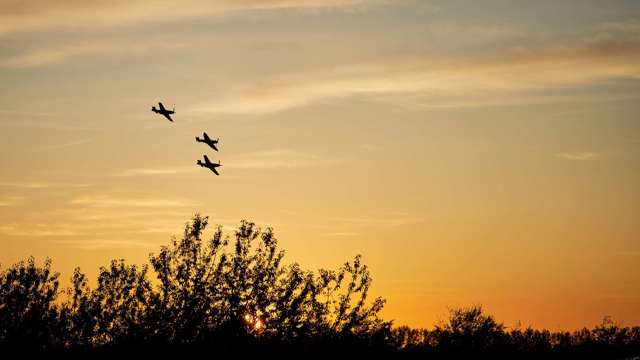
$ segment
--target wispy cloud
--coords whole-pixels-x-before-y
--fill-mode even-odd
[[[158,198],[119,198],[99,195],[97,196],[82,196],[71,200],[71,204],[76,205],[85,205],[95,207],[159,207],[163,208],[180,207],[193,206],[194,204],[190,201],[182,199]]]
[[[175,234],[180,232],[185,220],[191,216],[191,212],[182,213],[161,209],[145,207],[96,206],[92,207],[58,209],[44,213],[44,219],[37,222],[26,220],[16,223],[8,223],[0,226],[0,234],[18,237],[32,237],[55,238],[59,237],[72,238],[69,242],[79,242],[85,239],[93,239],[97,237],[113,239],[134,238],[140,234]]]
[[[0,122],[0,128],[31,128],[41,130],[78,131],[95,131],[100,129],[96,127],[89,125],[86,123],[79,124],[68,120],[65,121],[63,112],[39,113],[35,112],[31,113],[30,112],[8,111],[7,114],[8,116],[4,116],[2,122]],[[56,121],[48,121],[47,118],[56,118]],[[34,119],[34,117],[40,117],[40,119]]]
[[[181,220],[189,218],[192,214],[191,210],[181,208],[177,209],[149,208],[132,208],[128,209],[116,208],[86,208],[68,207],[66,208],[57,208],[42,215],[49,217],[61,217],[76,222],[80,222],[102,220],[110,220],[109,222],[116,220],[120,223],[125,219],[131,221],[143,218],[168,221],[176,220]]]
[[[372,217],[335,217],[328,219],[331,221],[356,225],[368,226],[369,225],[379,225],[398,226],[410,224],[420,223],[424,222],[424,218],[419,216],[407,215],[390,214],[388,215],[384,215]]]
[[[0,182],[0,186],[7,187],[19,188],[28,189],[40,189],[49,188],[53,186],[53,184],[51,183],[44,182],[40,183],[36,182],[24,182],[20,183],[16,182]]]
[[[37,68],[66,62],[79,57],[94,56],[107,54],[114,55],[124,55],[128,56],[143,55],[152,52],[163,52],[183,48],[189,45],[189,41],[161,41],[157,39],[150,39],[142,43],[134,39],[126,38],[105,38],[103,39],[93,39],[90,41],[82,41],[55,43],[33,48],[28,48],[17,53],[0,56],[0,69],[5,68],[13,69],[30,68]]]
[[[457,46],[485,46],[488,44],[494,44],[498,41],[504,40],[525,39],[529,36],[525,30],[512,24],[487,25],[471,24],[467,23],[465,24],[450,22],[431,23],[427,27],[431,36],[438,42],[448,42],[454,39]]]
[[[190,173],[194,172],[197,169],[193,166],[188,167],[176,167],[154,168],[142,168],[130,169],[114,174],[114,176],[122,177],[139,176],[167,175],[172,175]]]
[[[10,110],[2,109],[4,110],[0,110],[0,115],[4,115],[14,117],[12,116],[27,117],[41,117],[46,118],[54,116],[54,114],[44,112],[30,111],[18,111]],[[2,124],[3,126],[7,123],[3,122]]]
[[[240,13],[247,11],[289,9],[314,9],[351,7],[375,2],[371,0],[220,0],[213,1],[207,0],[185,0],[179,4],[168,0],[145,0],[137,1],[115,0],[105,0],[83,1],[68,0],[50,1],[43,0],[26,2],[0,2],[0,35],[26,31],[41,31],[50,29],[73,28],[102,28],[162,22],[176,22],[210,16],[217,16]]]
[[[334,232],[330,233],[324,234],[324,236],[331,237],[350,237],[359,235],[358,233],[354,232]]]
[[[315,166],[323,164],[329,164],[338,162],[315,154],[287,149],[273,149],[271,150],[254,152],[243,154],[229,160],[227,167],[239,169],[262,169],[285,168],[294,168]]]
[[[31,182],[27,181],[25,182],[0,182],[0,187],[6,187],[26,189],[37,189],[60,188],[82,188],[91,187],[95,184],[83,183],[69,183],[47,182]]]
[[[85,144],[89,143],[93,140],[91,139],[77,139],[79,140],[75,140],[62,143],[48,146],[41,148],[43,150],[53,150],[71,147]]]
[[[54,48],[29,50],[25,52],[7,56],[0,58],[0,68],[33,68],[61,62],[69,58],[81,55],[94,54],[107,51],[109,49],[103,46],[89,45],[84,46],[69,46]]]
[[[0,207],[11,207],[15,206],[19,204],[23,201],[24,197],[14,196],[0,196]]]
[[[20,226],[14,225],[6,225],[0,226],[0,233],[10,236],[29,237],[48,237],[71,236],[76,236],[85,235],[84,233],[69,229],[63,228],[42,228],[38,227],[30,226],[26,224],[21,224]]]
[[[625,20],[627,21],[606,22],[598,25],[594,37],[595,40],[604,40],[615,41],[635,39],[640,32],[640,21],[636,20]]]
[[[574,153],[562,153],[556,154],[557,157],[568,160],[588,160],[593,159],[596,155],[595,153],[589,152],[578,152]]]
[[[191,111],[206,113],[263,114],[281,111],[325,100],[358,97],[376,101],[390,102],[407,109],[431,109],[457,107],[490,106],[557,101],[576,98],[565,95],[566,91],[559,94],[547,91],[594,85],[615,79],[640,79],[640,41],[635,40],[621,41],[597,40],[590,39],[564,47],[507,50],[490,54],[445,59],[434,56],[425,56],[408,60],[386,61],[356,65],[311,73],[285,75],[259,80],[251,84],[236,86],[217,99],[193,105]]]
[[[58,243],[63,244],[71,248],[83,250],[93,250],[129,248],[151,248],[156,246],[156,244],[148,242],[136,240],[114,239],[67,239],[56,241]]]

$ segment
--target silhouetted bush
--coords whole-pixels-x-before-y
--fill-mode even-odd
[[[5,351],[62,351],[72,354],[113,354],[136,351],[147,355],[151,352],[180,353],[205,350],[215,354],[288,353],[351,355],[380,355],[441,358],[460,357],[523,358],[622,358],[640,355],[640,328],[619,327],[609,319],[592,329],[584,329],[572,333],[520,328],[508,330],[479,307],[452,309],[447,321],[431,330],[402,327],[392,328],[391,323],[378,318],[385,301],[380,298],[367,301],[372,280],[368,269],[359,255],[336,270],[306,271],[296,264],[283,265],[284,252],[279,250],[272,229],[261,230],[252,223],[242,220],[233,237],[225,236],[219,226],[208,240],[203,237],[209,218],[196,215],[186,226],[183,234],[150,256],[150,266],[127,265],[123,260],[113,260],[108,267],[101,267],[94,288],[90,287],[86,276],[76,267],[67,290],[59,291],[58,274],[51,271],[51,260],[38,267],[32,257],[0,272],[0,350]]]
[[[483,314],[481,307],[474,307],[466,309],[458,309],[452,310],[447,323],[442,326],[436,326],[434,332],[434,336],[439,348],[449,353],[487,353],[501,348],[507,343],[503,325],[495,321],[492,316]]]
[[[58,280],[59,274],[51,272],[51,262],[48,258],[43,267],[36,266],[34,259],[30,258],[27,262],[19,262],[12,267],[3,271],[0,275],[0,344],[13,347],[26,347],[34,349],[45,349],[59,344],[60,335],[58,325],[59,311],[55,303],[58,292],[59,284]]]

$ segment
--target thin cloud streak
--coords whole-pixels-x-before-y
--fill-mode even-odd
[[[106,196],[83,196],[71,200],[71,205],[85,205],[95,207],[149,207],[153,208],[157,207],[161,208],[180,207],[194,206],[193,202],[181,199],[165,199],[143,198],[136,199],[134,198],[117,198]]]
[[[77,28],[94,29],[133,25],[191,20],[211,16],[220,16],[251,11],[290,9],[316,9],[347,8],[377,2],[362,0],[221,0],[216,1],[198,0],[186,0],[179,3],[165,0],[154,0],[132,1],[118,0],[112,1],[106,0],[82,1],[64,0],[54,1],[40,0],[40,1],[0,3],[0,36],[24,31],[42,31],[56,29],[73,29]]]
[[[18,205],[22,202],[24,198],[23,197],[15,196],[8,196],[6,197],[0,197],[0,207],[12,207]]]
[[[224,113],[246,115],[256,115],[273,113],[307,105],[319,101],[358,97],[376,101],[389,102],[408,109],[433,109],[466,106],[481,106],[561,100],[567,95],[553,95],[544,91],[594,85],[617,79],[640,80],[640,41],[593,41],[589,40],[572,46],[543,49],[509,50],[487,56],[476,56],[472,59],[466,58],[443,59],[429,56],[415,59],[363,64],[309,74],[291,75],[265,79],[257,83],[233,88],[220,98],[194,105],[190,110],[196,113]]]
[[[593,159],[596,155],[595,153],[587,152],[581,152],[577,153],[561,153],[556,155],[557,157],[568,160],[589,160]]]
[[[134,208],[128,209],[114,208],[66,208],[64,209],[56,209],[46,214],[46,216],[55,217],[59,216],[79,222],[92,221],[101,221],[102,224],[107,220],[120,223],[125,219],[131,221],[134,219],[147,218],[156,220],[161,219],[168,221],[172,221],[176,219],[181,221],[193,215],[192,211],[187,209],[179,210],[167,210],[160,208]]]
[[[6,187],[26,189],[37,189],[60,188],[85,188],[94,186],[94,184],[84,183],[80,183],[76,184],[72,183],[41,182],[0,182],[0,187]]]
[[[60,149],[82,145],[92,142],[93,139],[78,139],[80,140],[71,141],[59,144],[49,146],[41,148],[43,150],[53,150]]]
[[[118,237],[132,237],[136,234],[162,233],[168,235],[179,233],[183,229],[184,219],[191,215],[171,216],[158,216],[148,211],[142,211],[146,215],[132,213],[133,210],[126,209],[123,213],[122,208],[94,207],[79,209],[68,209],[49,214],[44,222],[30,222],[9,224],[0,226],[0,234],[18,237],[56,237],[93,238],[97,236],[113,238]],[[92,214],[98,215],[104,211],[121,212],[120,216],[95,217],[89,216],[84,217],[70,215],[75,213],[79,214],[79,210]]]
[[[229,168],[238,169],[266,169],[310,167],[325,164],[331,164],[338,161],[325,158],[315,154],[287,149],[274,149],[272,150],[262,151],[249,153],[238,156],[234,159],[229,160],[229,164],[224,166]]]
[[[14,69],[27,68],[35,68],[62,62],[72,57],[90,54],[96,54],[108,51],[107,48],[106,48],[93,45],[85,47],[68,47],[48,49],[38,49],[18,54],[0,59],[0,68]]]
[[[70,248],[82,250],[96,250],[111,249],[134,248],[151,248],[157,246],[157,244],[142,241],[134,240],[112,239],[86,239],[82,240],[61,240],[55,242],[64,245]]]
[[[347,237],[358,236],[359,234],[355,232],[332,232],[334,233],[330,233],[324,234],[324,236],[331,237]]]
[[[142,176],[165,175],[171,175],[191,173],[195,172],[197,169],[193,166],[189,167],[177,167],[155,168],[143,168],[129,169],[119,173],[113,175],[115,176],[120,177]]]
[[[19,227],[11,225],[7,226],[0,226],[0,233],[4,235],[10,236],[23,237],[48,237],[71,236],[76,236],[87,235],[84,233],[73,230],[67,229],[44,229],[28,227],[23,225]]]
[[[335,217],[328,220],[343,223],[349,223],[355,225],[369,226],[370,225],[382,225],[397,226],[420,223],[424,222],[424,218],[417,216],[381,216],[377,217]]]
[[[182,41],[179,42],[171,41],[147,40],[143,43],[132,39],[110,38],[108,39],[75,42],[73,43],[55,43],[42,48],[28,49],[20,53],[6,56],[0,58],[0,69],[21,69],[38,68],[68,62],[75,58],[82,57],[103,55],[107,54],[112,55],[120,55],[129,56],[142,55],[154,52],[164,52],[179,49],[192,45],[188,42]]]

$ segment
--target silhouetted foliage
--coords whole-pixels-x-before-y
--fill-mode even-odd
[[[306,271],[295,263],[287,265],[283,263],[284,251],[279,250],[272,228],[260,229],[250,222],[242,221],[232,237],[226,236],[219,226],[208,239],[203,236],[209,218],[196,215],[186,226],[183,234],[150,256],[150,266],[127,265],[123,260],[114,260],[106,267],[100,268],[94,288],[90,287],[87,277],[76,267],[67,290],[59,291],[58,273],[52,272],[50,259],[39,267],[32,258],[0,271],[0,349],[4,351],[63,351],[73,354],[107,354],[124,352],[178,352],[207,350],[216,354],[279,353],[378,355],[443,358],[458,357],[523,358],[627,358],[640,355],[640,327],[621,327],[607,318],[598,326],[569,333],[525,328],[508,329],[478,307],[453,309],[447,320],[433,329],[413,329],[405,326],[393,328],[378,316],[384,305],[384,299],[367,300],[372,280],[368,269],[359,255],[336,270]]]
[[[27,262],[19,262],[12,267],[3,271],[0,275],[0,344],[7,346],[43,349],[58,345],[59,336],[58,329],[58,323],[59,311],[55,303],[58,292],[59,284],[58,280],[59,274],[51,272],[51,262],[48,258],[43,267],[36,266],[34,259],[30,258]]]
[[[439,347],[448,353],[461,354],[486,353],[493,353],[498,349],[503,348],[508,343],[504,329],[504,325],[496,322],[492,316],[484,314],[481,307],[472,307],[464,310],[464,308],[451,310],[448,322],[442,326],[435,326],[434,335]]]
[[[559,332],[553,333],[547,330],[525,329],[515,328],[508,331],[503,324],[496,322],[492,316],[484,314],[481,307],[452,309],[448,319],[444,324],[436,326],[433,330],[421,329],[412,329],[405,326],[392,329],[391,342],[396,350],[401,354],[409,356],[422,356],[427,354],[434,358],[463,358],[470,357],[479,358],[551,358],[558,359],[573,358],[599,358],[612,359],[632,358],[640,356],[640,327],[620,327],[607,318],[599,325],[592,329],[584,329],[573,332]]]

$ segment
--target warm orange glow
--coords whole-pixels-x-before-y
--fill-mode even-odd
[[[249,329],[257,333],[261,332],[264,327],[264,324],[262,320],[259,316],[250,314],[245,314],[244,318],[245,322],[245,323]]]

